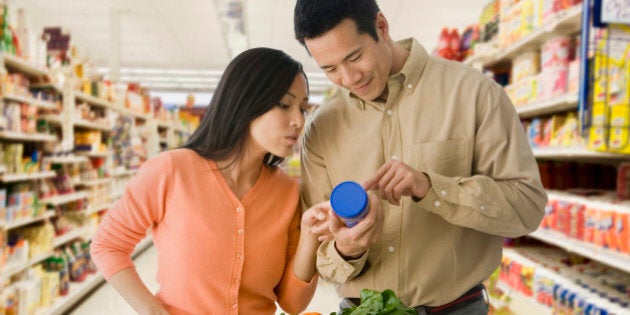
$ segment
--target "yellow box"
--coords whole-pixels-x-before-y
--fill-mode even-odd
[[[629,138],[629,129],[626,127],[610,127],[608,146],[610,151],[621,153],[630,153],[630,147],[628,142]]]
[[[630,118],[630,106],[626,105],[615,105],[610,107],[610,127],[628,127]]]
[[[604,126],[591,126],[589,131],[588,148],[592,150],[603,151],[607,151],[607,138],[608,128]]]
[[[564,131],[562,137],[560,141],[560,146],[569,147],[578,146],[583,144],[583,142],[578,129],[579,123],[578,119],[576,116],[576,114],[571,112],[566,117],[565,122],[563,127]]]
[[[591,125],[594,126],[598,126],[602,127],[607,126],[608,122],[608,111],[605,102],[598,102],[593,104],[592,112],[591,117]]]
[[[550,146],[560,146],[563,137],[565,132],[564,128],[565,120],[565,116],[561,115],[553,115],[550,121],[550,127],[551,135],[549,143]]]

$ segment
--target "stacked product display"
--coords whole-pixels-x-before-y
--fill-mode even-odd
[[[504,87],[515,106],[539,164],[541,178],[549,196],[544,218],[539,228],[528,239],[510,242],[504,253],[503,263],[492,280],[491,294],[494,310],[523,314],[630,314],[630,192],[628,134],[630,115],[630,66],[630,30],[627,26],[611,24],[603,28],[594,28],[581,1],[537,0],[495,0],[486,6],[480,19],[480,34],[472,52],[463,62],[488,74]],[[591,66],[588,75],[581,76],[584,60],[589,60]]]
[[[43,31],[49,38],[45,65],[35,61],[20,48],[19,33],[12,32],[12,41],[2,41],[0,59],[0,314],[55,314],[64,312],[90,290],[103,281],[96,273],[89,254],[89,242],[105,212],[122,195],[125,185],[145,160],[162,150],[179,146],[195,126],[178,119],[176,113],[166,110],[158,100],[151,100],[148,91],[134,84],[119,89],[110,83],[87,75],[86,68],[76,50],[68,47],[69,35],[62,35],[59,29],[51,28]],[[145,248],[150,242],[150,236],[138,248]],[[2,26],[4,33],[11,28]]]

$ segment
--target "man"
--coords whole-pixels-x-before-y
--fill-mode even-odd
[[[336,220],[330,221],[333,240],[323,241],[318,251],[317,266],[322,278],[337,284],[343,307],[356,304],[362,288],[377,290],[391,289],[399,295],[404,303],[426,313],[481,314],[488,312],[481,283],[500,265],[503,237],[518,237],[534,231],[542,219],[547,198],[540,181],[537,165],[513,105],[500,86],[476,70],[457,63],[432,57],[414,38],[396,42],[390,37],[388,22],[374,0],[298,0],[295,8],[294,25],[296,36],[332,82],[343,89],[317,110],[306,128],[302,154],[303,204],[309,206],[328,199],[333,186],[345,180],[361,181],[366,189],[375,191],[382,199],[381,204],[372,202],[368,219],[349,229]]]

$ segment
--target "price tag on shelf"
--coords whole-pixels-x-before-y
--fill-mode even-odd
[[[595,16],[598,21],[602,23],[623,24],[630,25],[630,0],[597,0],[594,5]]]

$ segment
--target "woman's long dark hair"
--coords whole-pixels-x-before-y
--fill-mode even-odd
[[[225,70],[199,126],[193,133],[183,147],[196,151],[199,155],[212,160],[223,160],[233,155],[234,160],[242,153],[244,141],[250,124],[254,119],[262,115],[275,106],[288,91],[297,74],[302,73],[306,77],[301,64],[282,51],[269,48],[252,48],[241,53],[232,60]]]

